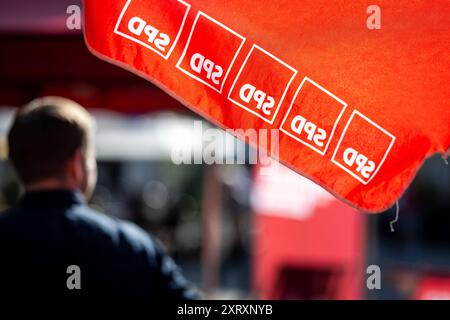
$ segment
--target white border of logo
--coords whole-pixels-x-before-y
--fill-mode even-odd
[[[143,46],[151,50],[156,53],[162,57],[166,60],[168,60],[178,41],[184,27],[191,5],[181,0],[176,0],[187,7],[182,23],[176,37],[171,46],[169,50],[165,55],[160,51],[144,42],[131,36],[124,33],[118,30],[120,24],[126,11],[132,0],[128,0],[121,13],[114,29],[114,33],[126,38]]]
[[[395,141],[396,137],[357,110],[354,110],[347,123],[344,129],[334,152],[331,161],[342,169],[347,172],[358,180],[366,186],[375,176],[383,164]],[[338,151],[340,147],[342,141],[349,126],[355,115],[359,116],[384,133],[389,136],[392,140],[384,155],[382,159],[371,176],[368,180],[364,180],[339,162],[335,158]]]
[[[275,120],[284,99],[286,95],[291,84],[298,72],[298,71],[283,61],[261,47],[255,44],[254,43],[245,60],[240,69],[232,85],[228,95],[228,100],[232,101],[235,104],[253,114],[257,116],[270,124],[273,124]],[[277,108],[276,108],[271,120],[269,120],[262,115],[236,101],[231,98],[231,95],[239,78],[240,78],[241,74],[251,55],[255,49],[260,51],[289,69],[294,72],[286,87],[278,104]]]
[[[220,22],[209,16],[201,11],[199,11],[195,19],[194,23],[190,32],[189,37],[184,50],[176,66],[178,69],[190,77],[195,79],[200,82],[206,85],[219,93],[222,93],[223,87],[225,83],[231,69],[234,63],[246,40],[247,39],[231,29]],[[193,33],[200,16],[202,16],[216,24],[220,27],[226,30],[241,39],[242,41],[232,60],[230,65],[227,70],[225,75],[222,80],[222,84],[221,85],[220,90],[215,87],[197,76],[184,69],[180,66],[185,57],[187,51],[189,47]]]
[[[321,155],[324,156],[335,132],[336,127],[340,120],[348,105],[348,104],[324,88],[309,78],[305,76],[302,81],[293,98],[289,108],[280,126],[280,130],[284,133],[290,137],[307,146],[315,151]],[[314,146],[300,139],[299,138],[283,128],[283,126],[286,121],[299,93],[303,86],[306,81],[310,82],[310,83],[318,88],[339,102],[343,107],[339,115],[335,121],[327,143],[323,151],[320,150]]]

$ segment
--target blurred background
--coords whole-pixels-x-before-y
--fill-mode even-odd
[[[439,155],[428,159],[410,187],[399,202],[400,217],[391,233],[389,222],[395,218],[395,208],[378,215],[367,215],[345,205],[308,180],[275,163],[262,165],[237,164],[197,165],[175,165],[171,159],[172,152],[182,143],[193,154],[203,151],[205,144],[202,134],[194,130],[194,122],[202,120],[153,85],[132,74],[97,59],[86,50],[80,30],[67,30],[67,7],[82,4],[74,0],[10,1],[0,0],[0,211],[15,204],[22,191],[7,158],[6,134],[17,107],[36,97],[47,95],[57,95],[73,99],[88,108],[97,120],[97,148],[99,167],[99,182],[90,205],[106,214],[133,221],[162,240],[187,277],[205,291],[207,298],[306,299],[450,299],[450,169]],[[381,289],[369,290],[366,284],[369,265],[378,265],[381,271]],[[247,159],[254,150],[224,133],[224,141],[235,146],[222,155],[226,159],[236,159],[235,150],[245,147]],[[203,120],[202,131],[214,127]]]

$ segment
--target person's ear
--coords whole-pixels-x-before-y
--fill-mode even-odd
[[[76,150],[72,157],[67,161],[67,164],[68,182],[78,188],[83,183],[86,178],[85,175],[85,171],[84,158],[80,148]]]

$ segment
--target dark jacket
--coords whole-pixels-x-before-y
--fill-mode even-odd
[[[188,284],[179,271],[171,258],[165,254],[159,243],[136,225],[118,220],[96,212],[88,207],[80,193],[59,190],[28,193],[23,197],[18,206],[0,215],[0,297],[99,298],[137,298],[184,299],[197,298],[196,293]],[[69,279],[75,272],[71,265],[79,266],[81,290],[73,289],[74,278]],[[73,286],[71,291],[67,285],[68,279]]]

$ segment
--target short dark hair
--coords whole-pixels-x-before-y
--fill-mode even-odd
[[[19,178],[25,185],[49,178],[65,178],[67,162],[80,148],[84,152],[90,142],[94,121],[87,111],[81,106],[73,101],[59,97],[44,97],[32,101],[18,111],[8,135],[9,153],[9,158],[13,165]]]

